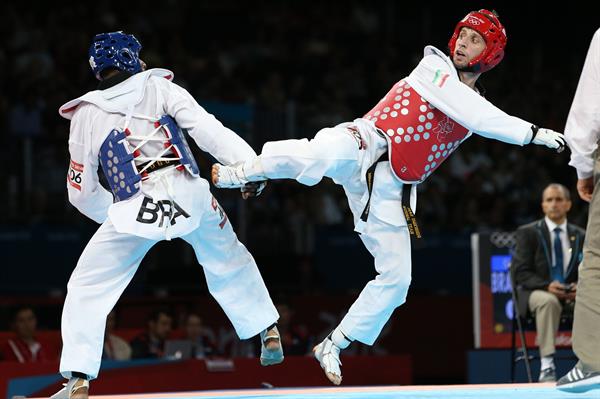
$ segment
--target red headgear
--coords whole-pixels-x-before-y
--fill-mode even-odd
[[[478,32],[484,39],[486,43],[486,47],[479,56],[470,61],[467,68],[475,72],[485,72],[496,66],[503,58],[507,39],[505,29],[495,14],[487,10],[483,9],[477,11],[472,11],[457,24],[449,43],[450,54],[453,56],[455,51],[456,45],[460,30],[464,27],[468,27]]]

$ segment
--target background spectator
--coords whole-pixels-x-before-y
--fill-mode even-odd
[[[204,326],[201,316],[197,313],[192,312],[187,315],[184,326],[185,338],[192,342],[191,355],[192,358],[202,358],[216,354],[215,353],[216,343],[216,339],[213,332]]]
[[[147,330],[132,340],[130,344],[132,350],[131,359],[150,358],[159,358],[164,356],[164,347],[165,341],[171,332],[173,319],[171,315],[167,310],[160,309],[152,312],[148,318],[147,323]]]
[[[37,319],[32,307],[24,306],[16,309],[12,317],[11,330],[15,333],[15,337],[8,340],[1,350],[1,356],[4,361],[15,361],[21,363],[30,363],[50,360],[49,357],[41,343],[36,340]]]
[[[519,314],[524,315],[529,311],[535,316],[536,321],[537,339],[540,349],[541,364],[539,382],[556,382],[556,370],[554,362],[555,342],[559,327],[561,313],[564,306],[573,306],[577,286],[579,265],[583,257],[583,246],[585,231],[579,227],[567,222],[567,214],[571,207],[571,197],[567,188],[558,184],[551,184],[543,191],[542,204],[544,218],[520,227],[517,231],[515,253],[511,267],[514,268],[515,280],[519,294],[518,298]]]
[[[281,334],[281,338],[284,349],[284,353],[287,355],[299,355],[301,356],[311,354],[314,341],[314,337],[310,335],[309,331],[305,325],[296,323],[293,318],[294,312],[287,303],[279,303],[276,306],[280,316],[278,323],[278,327]]]
[[[118,360],[129,360],[132,354],[132,350],[129,344],[122,338],[114,334],[116,323],[116,314],[114,310],[108,314],[106,324],[105,338],[103,354],[103,359]]]

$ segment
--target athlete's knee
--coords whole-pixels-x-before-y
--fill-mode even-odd
[[[319,131],[312,140],[309,141],[311,151],[318,157],[322,159],[357,159],[358,153],[360,146],[355,137],[345,127],[334,127],[332,128],[324,128]]]
[[[411,277],[410,274],[405,273],[395,270],[389,272],[382,276],[385,280],[389,287],[393,304],[397,307],[403,304],[406,300],[411,281]]]

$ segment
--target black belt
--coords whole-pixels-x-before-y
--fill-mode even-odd
[[[149,167],[145,170],[144,171],[144,173],[151,173],[155,171],[159,170],[172,165],[179,165],[180,163],[178,159],[175,159],[171,160],[160,160],[155,162]],[[144,169],[145,166],[149,164],[149,163],[153,161],[150,161],[139,165],[137,165],[137,168],[138,172]]]
[[[410,196],[412,184],[403,183],[402,194],[402,207],[409,231],[410,235],[421,239],[421,233],[417,223],[416,217],[410,206]],[[363,222],[367,221],[370,210],[370,204],[374,180],[374,174],[378,163],[383,162],[388,160],[388,155],[387,152],[380,156],[378,160],[369,167],[366,173],[366,179],[368,190],[368,199],[360,218]]]

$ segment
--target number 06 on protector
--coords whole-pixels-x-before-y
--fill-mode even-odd
[[[70,163],[68,172],[67,181],[71,186],[80,191],[81,191],[82,176],[84,169],[84,165],[76,162],[70,159]]]

